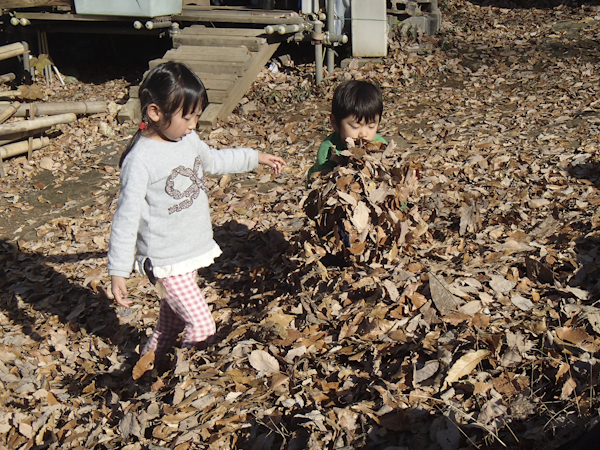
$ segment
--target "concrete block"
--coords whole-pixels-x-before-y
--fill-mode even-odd
[[[118,123],[123,123],[129,121],[135,124],[139,124],[142,118],[141,115],[141,104],[139,99],[135,98],[130,98],[124,106],[122,107],[117,116]]]
[[[387,42],[388,28],[386,4],[386,0],[361,0],[351,2],[351,13],[352,57],[382,57],[387,55]]]

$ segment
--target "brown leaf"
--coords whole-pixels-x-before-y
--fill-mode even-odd
[[[154,368],[154,362],[155,356],[153,350],[150,350],[138,360],[134,367],[132,372],[134,381],[140,378],[146,373]]]

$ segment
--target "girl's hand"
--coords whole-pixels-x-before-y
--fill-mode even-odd
[[[127,307],[131,305],[132,301],[127,299],[127,295],[126,280],[124,277],[116,276],[111,276],[111,291],[116,301],[119,305]]]
[[[280,157],[262,152],[258,151],[258,160],[259,164],[263,164],[268,166],[272,168],[277,176],[281,173],[282,167],[287,165],[285,161]]]

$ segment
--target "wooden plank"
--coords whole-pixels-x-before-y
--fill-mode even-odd
[[[249,51],[258,51],[262,45],[267,42],[265,38],[260,38],[237,36],[207,36],[185,35],[180,35],[173,37],[173,46],[176,48],[182,45],[208,46],[235,47],[243,45],[247,47]]]
[[[14,16],[19,19],[24,18],[32,20],[53,21],[65,21],[98,22],[132,22],[130,17],[113,16],[89,15],[80,14],[62,13],[38,12],[16,11]],[[55,32],[55,27],[51,29]],[[136,30],[140,32],[145,30]],[[114,32],[118,34],[118,31]]]
[[[246,47],[215,47],[193,46],[181,46],[176,49],[169,50],[164,54],[163,59],[184,58],[193,61],[213,61],[228,62],[245,63],[251,58],[251,54]]]
[[[181,30],[180,35],[197,35],[220,36],[234,36],[257,37],[265,35],[264,29],[235,28],[214,28],[201,25],[191,25],[193,26],[186,27]]]
[[[214,73],[209,73],[201,71],[194,71],[206,86],[209,83],[227,83],[230,85],[234,84],[238,77],[234,74]],[[214,88],[219,89],[218,84]]]
[[[242,76],[251,63],[252,59],[245,63],[224,62],[214,61],[193,61],[176,57],[171,59],[157,59],[149,62],[149,68],[151,69],[165,62],[170,61],[180,62],[185,64],[196,72],[205,72],[223,74],[234,74],[238,76]]]
[[[173,20],[180,21],[188,21],[192,20],[204,22],[237,23],[266,25],[285,24],[300,24],[304,22],[303,18],[296,14],[295,16],[290,13],[284,13],[281,11],[271,11],[233,10],[197,10],[187,7],[179,14],[173,16]]]
[[[71,6],[71,0],[0,0],[0,9],[8,9],[27,8],[31,7],[52,6]]]
[[[250,66],[244,75],[238,80],[233,88],[229,93],[227,100],[223,104],[219,113],[218,117],[224,119],[229,115],[238,104],[241,99],[246,93],[256,78],[257,75],[262,69],[280,45],[280,43],[272,43],[270,44],[265,44],[258,54],[254,55]]]
[[[195,6],[206,7],[210,7],[210,0],[183,0],[183,6],[190,5],[193,7]]]

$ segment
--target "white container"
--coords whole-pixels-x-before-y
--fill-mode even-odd
[[[182,13],[182,8],[183,0],[74,0],[76,14],[99,15],[122,16],[133,17],[152,17],[165,16]]]
[[[386,0],[355,0],[351,2],[351,13],[352,57],[382,57],[387,55],[387,33],[388,29],[386,5]]]

